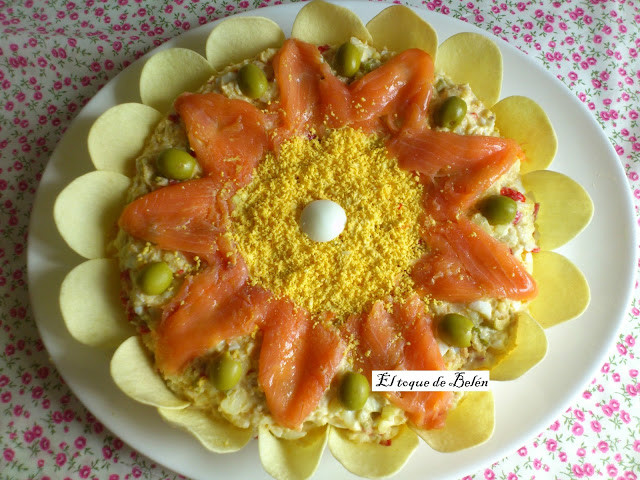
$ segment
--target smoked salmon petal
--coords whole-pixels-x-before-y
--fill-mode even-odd
[[[510,169],[518,159],[524,156],[518,144],[514,140],[488,136],[461,135],[427,129],[418,129],[408,128],[401,131],[387,142],[388,149],[397,159],[401,168],[419,173],[427,187],[425,198],[425,210],[436,219],[443,220],[471,207],[489,187]]]
[[[427,128],[405,128],[391,138],[387,145],[389,149],[397,158],[401,168],[422,173],[430,177],[434,176],[444,169],[444,174],[460,173],[466,169],[478,166],[487,166],[491,165],[494,154],[509,151],[512,155],[512,161],[515,162],[516,157],[511,150],[517,145],[511,140],[497,137],[474,135],[461,135],[450,132],[438,131]]]
[[[411,273],[417,291],[424,295],[429,295],[435,299],[453,302],[470,302],[484,298],[508,298],[514,300],[529,300],[535,297],[537,293],[536,283],[520,261],[514,257],[507,246],[492,237],[481,228],[464,217],[456,221],[452,220],[429,227],[426,231],[424,237],[431,251],[418,260]]]
[[[263,330],[263,338],[259,361],[259,383],[265,394],[267,405],[275,421],[288,428],[300,429],[307,416],[315,410],[324,394],[331,384],[346,350],[346,346],[335,329],[329,325],[330,316],[324,321],[314,322],[307,311],[294,305],[290,300],[275,300]]]
[[[504,147],[474,162],[453,168],[451,173],[447,175],[437,175],[429,186],[427,193],[429,200],[424,208],[433,215],[437,217],[438,211],[448,211],[452,216],[456,216],[462,211],[466,211],[473,207],[480,198],[497,180],[509,171],[519,158],[524,158],[518,145],[510,140],[504,143]],[[495,137],[479,137],[486,139],[490,144],[495,141]]]
[[[229,196],[220,190],[211,178],[202,178],[174,184],[153,191],[135,200],[126,206],[119,220],[119,227],[135,238],[156,244],[160,249],[186,252],[201,256],[207,259],[219,250],[218,241],[224,249],[228,248],[221,238],[229,217]]]
[[[431,87],[434,71],[433,60],[427,53],[418,49],[409,49],[397,55],[381,66],[352,83],[349,87],[352,100],[354,126],[358,126],[368,129],[376,130],[385,125],[395,132],[400,128],[426,128],[427,107],[431,97]]]
[[[216,93],[195,94],[185,93],[177,98],[174,107],[184,122],[191,149],[195,152],[196,158],[206,174],[217,180],[218,184],[222,185],[230,181],[234,191],[250,183],[252,173],[269,145],[266,127],[267,118],[260,110],[250,103],[242,100],[228,98]]]
[[[359,348],[353,363],[360,368],[369,379],[373,370],[445,370],[445,365],[432,329],[431,319],[422,300],[415,294],[403,303],[393,303],[392,312],[387,311],[381,301],[375,302],[370,311],[358,316],[351,316],[345,325],[346,334],[352,342],[357,342]],[[411,421],[419,428],[429,429],[442,427],[453,400],[452,392],[385,392],[391,402],[404,410]]]
[[[316,46],[294,39],[288,39],[273,60],[274,72],[279,88],[281,124],[277,138],[306,133],[311,129],[339,128],[348,124],[371,131],[397,130],[399,126],[422,125],[426,123],[426,113],[431,94],[431,83],[433,79],[433,61],[429,55],[418,49],[407,50],[348,86],[335,76]]]
[[[276,107],[280,110],[281,126],[276,136],[283,139],[293,135],[303,134],[313,128],[338,128],[347,124],[351,117],[350,95],[346,86],[333,73],[316,46],[296,39],[288,39],[275,56],[273,62],[274,73],[279,87],[279,101]]]
[[[203,271],[186,279],[178,292],[164,308],[162,319],[155,333],[156,341],[156,363],[159,369],[167,374],[179,373],[191,361],[205,354],[222,341],[234,339],[252,333],[256,327],[263,323],[271,295],[268,291],[248,284],[248,272],[242,259],[231,265],[220,258],[216,263],[212,263]]]

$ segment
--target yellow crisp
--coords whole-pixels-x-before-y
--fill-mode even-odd
[[[269,154],[258,167],[253,182],[236,194],[232,230],[233,236],[248,266],[253,283],[263,286],[278,295],[285,295],[314,314],[330,310],[340,318],[363,310],[374,301],[390,294],[403,297],[413,286],[407,272],[412,263],[424,252],[419,240],[419,218],[421,211],[422,188],[414,175],[399,168],[396,160],[388,155],[382,139],[350,128],[331,131],[321,139],[293,138],[283,143],[277,155]],[[299,219],[302,210],[310,201],[327,198],[339,204],[346,211],[347,221],[344,231],[334,240],[324,243],[313,242],[300,230]]]

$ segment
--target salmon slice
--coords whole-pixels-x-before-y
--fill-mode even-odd
[[[174,184],[153,191],[135,200],[126,206],[119,219],[119,227],[135,238],[153,243],[163,250],[177,250],[202,256],[207,259],[219,250],[226,251],[231,248],[222,237],[229,219],[230,201],[228,192],[223,192],[216,186],[216,182],[208,177]]]
[[[489,297],[519,300],[529,300],[535,297],[537,293],[536,283],[520,261],[513,256],[507,246],[492,237],[481,228],[464,217],[457,222],[453,221],[439,223],[427,229],[425,239],[431,250],[414,265],[411,273],[416,289],[420,294],[429,295],[436,299],[452,302],[469,302]]]
[[[437,131],[427,128],[418,129],[410,128],[405,128],[389,140],[387,144],[388,149],[397,158],[401,168],[422,173],[430,177],[434,176],[444,169],[444,174],[454,170],[460,171],[478,165],[486,165],[493,155],[503,151],[512,153],[516,145],[513,140],[497,137],[474,135],[459,135],[454,133]]]
[[[197,94],[185,93],[178,97],[175,103],[176,111],[184,121],[190,145],[205,173],[218,180],[219,185],[231,181],[237,190],[250,182],[252,173],[269,145],[265,115],[253,105],[243,100],[230,99],[216,93]]]
[[[476,165],[464,168],[452,175],[438,177],[432,182],[427,190],[429,202],[425,205],[425,209],[435,215],[437,210],[453,212],[454,215],[462,211],[466,211],[473,207],[488,188],[492,186],[496,181],[510,170],[521,153],[520,148],[508,148],[490,155]]]
[[[359,355],[354,358],[355,366],[362,369],[365,376],[370,379],[372,370],[445,370],[445,365],[432,330],[431,319],[427,313],[424,304],[416,294],[402,303],[394,303],[392,313],[387,311],[381,301],[376,302],[369,312],[349,318],[345,325],[346,331],[351,343],[357,342]],[[420,428],[429,429],[442,427],[453,401],[452,392],[384,392],[392,403],[403,409],[411,421]]]
[[[449,132],[440,132],[426,128],[421,130],[413,129],[404,129],[388,141],[387,146],[389,150],[397,159],[401,168],[418,172],[427,186],[425,209],[436,217],[441,218],[440,212],[458,213],[469,208],[478,200],[479,196],[514,165],[518,158],[524,158],[524,154],[517,143],[510,139],[487,136],[459,135]]]
[[[278,137],[286,138],[291,135],[297,135],[307,132],[311,129],[338,128],[347,124],[350,119],[349,93],[346,85],[339,80],[333,73],[316,46],[294,39],[287,39],[273,60],[274,75],[278,83],[280,99],[276,107],[280,110],[281,127],[278,131]]]
[[[322,323],[312,321],[309,313],[288,300],[283,299],[275,302],[263,329],[263,338],[259,362],[259,384],[265,393],[267,405],[273,417],[279,424],[292,429],[299,429],[308,415],[316,409],[320,400],[330,385],[345,352],[345,345],[337,331],[329,325],[331,318],[328,314]]]
[[[401,125],[420,125],[424,123],[428,104],[431,94],[431,82],[433,78],[433,62],[429,55],[418,49],[407,50],[393,58],[385,64],[348,86],[336,77],[315,46],[295,39],[288,39],[274,59],[274,70],[280,91],[281,128],[278,137],[304,133],[313,127],[321,132],[325,128],[338,128],[348,124],[369,130],[386,131],[389,124],[394,131]]]
[[[196,275],[186,279],[178,292],[164,308],[162,319],[155,333],[156,345],[156,363],[159,369],[166,374],[178,374],[194,359],[205,354],[220,342],[233,339],[253,332],[264,320],[271,294],[267,290],[247,284],[248,274],[246,265],[241,259],[234,265],[228,265],[221,259]]]
[[[433,78],[434,68],[432,58],[425,52],[418,49],[409,49],[397,55],[381,66],[352,83],[349,88],[352,97],[353,119],[355,125],[368,129],[379,130],[383,123],[394,132],[401,127],[408,128],[412,127],[419,128],[426,126],[426,114],[431,95],[431,85]]]

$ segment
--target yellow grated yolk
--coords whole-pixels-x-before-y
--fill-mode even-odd
[[[399,299],[407,296],[413,288],[408,269],[424,252],[419,240],[419,219],[421,212],[422,187],[414,175],[399,168],[395,159],[388,155],[383,139],[351,128],[330,131],[323,139],[292,138],[283,143],[277,155],[269,153],[260,164],[251,183],[235,195],[232,234],[248,266],[252,282],[270,290],[278,296],[285,295],[315,315],[327,311],[335,313],[338,318],[361,312],[375,301],[391,294]],[[299,220],[302,209],[310,202],[319,199],[329,199],[339,204],[346,211],[347,221],[344,231],[333,241],[322,243],[313,242],[300,229]]]

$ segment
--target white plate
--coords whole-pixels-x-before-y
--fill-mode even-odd
[[[633,282],[635,260],[634,215],[626,178],[614,150],[593,117],[570,91],[533,60],[505,43],[498,41],[504,57],[503,97],[517,93],[533,98],[546,110],[556,129],[559,140],[559,152],[551,168],[569,175],[588,189],[595,205],[595,215],[589,227],[560,251],[578,265],[586,275],[592,292],[592,301],[587,311],[580,318],[548,330],[549,353],[540,365],[517,381],[493,385],[496,401],[496,429],[491,439],[483,445],[456,454],[438,454],[422,444],[397,478],[422,478],[427,471],[430,478],[458,478],[500,459],[546,428],[586,385],[614,340],[630,299]],[[140,102],[136,87],[143,58],[125,70],[99,92],[76,117],[51,157],[40,184],[31,219],[28,250],[29,287],[34,314],[43,340],[53,361],[73,392],[101,422],[135,449],[167,467],[195,479],[210,478],[211,471],[221,478],[269,478],[260,466],[256,441],[237,454],[218,455],[207,452],[192,436],[165,424],[155,410],[128,399],[113,384],[108,371],[110,353],[80,345],[67,334],[58,306],[59,287],[66,273],[83,260],[70,250],[59,236],[52,219],[52,205],[58,193],[75,177],[92,169],[86,146],[88,129],[95,119],[110,106],[128,101]],[[457,20],[423,10],[415,10],[436,28],[441,41],[459,31],[481,31]],[[160,48],[182,46],[204,53],[205,40],[213,25],[206,25],[183,34]],[[257,14],[274,19],[288,34],[300,3],[260,9]],[[316,478],[342,478],[350,475],[326,451]],[[352,1],[342,3],[360,16],[365,23],[386,5]]]

